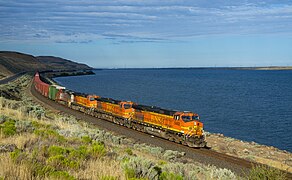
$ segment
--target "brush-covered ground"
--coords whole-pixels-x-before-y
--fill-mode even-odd
[[[277,170],[271,168],[261,167],[254,167],[250,174],[245,174],[243,178],[227,169],[221,169],[211,165],[205,165],[198,163],[184,157],[185,153],[174,151],[137,143],[133,140],[127,138],[98,128],[88,123],[66,114],[53,112],[44,108],[37,104],[29,97],[25,93],[31,77],[26,75],[9,84],[0,86],[0,90],[8,94],[16,100],[0,97],[0,179],[101,179],[105,180],[126,179],[157,179],[161,180],[188,179],[258,179],[266,178],[273,179],[285,179],[284,174]],[[213,136],[217,135],[209,135],[210,141]]]

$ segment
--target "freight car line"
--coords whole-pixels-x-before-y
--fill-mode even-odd
[[[197,161],[206,164],[212,164],[218,167],[230,169],[239,174],[242,174],[243,171],[247,171],[251,166],[251,163],[245,160],[208,150],[190,148],[161,138],[153,137],[147,134],[130,129],[123,126],[118,126],[108,121],[101,120],[99,119],[85,114],[71,109],[60,104],[54,102],[44,97],[36,91],[32,84],[29,89],[31,94],[35,99],[51,109],[61,111],[73,115],[78,118],[96,125],[110,131],[116,132],[125,136],[139,141],[145,143],[151,144],[155,146],[159,146],[164,148],[173,150],[186,152],[186,157]]]

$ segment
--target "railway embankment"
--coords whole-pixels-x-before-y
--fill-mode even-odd
[[[224,168],[217,167],[213,165],[208,165],[198,162],[194,159],[190,159],[186,152],[172,150],[165,148],[143,144],[143,140],[132,139],[117,133],[113,133],[97,127],[87,122],[81,121],[82,119],[63,113],[55,109],[46,108],[38,103],[28,95],[27,87],[31,77],[27,76],[23,76],[15,81],[4,86],[0,87],[3,92],[9,92],[16,98],[13,100],[1,97],[0,102],[0,123],[1,129],[0,137],[1,141],[0,146],[0,161],[1,167],[5,167],[0,172],[0,176],[7,180],[11,176],[45,178],[85,178],[100,179],[104,178],[121,179],[126,179],[130,177],[155,179],[156,178],[166,179],[173,178],[177,179],[181,178],[190,179],[194,178],[203,179],[207,178],[214,179],[222,179],[247,178],[253,175],[256,176],[260,173],[272,175],[278,179],[285,179],[284,173],[278,170],[263,167],[259,168],[253,168],[253,173],[249,175],[240,173]],[[256,162],[260,160],[261,163],[271,165],[271,161],[288,171],[292,170],[289,164],[291,160],[291,153],[274,148],[241,141],[216,134],[210,134],[208,137],[208,142],[214,150],[239,157],[249,159]],[[77,158],[72,158],[76,153],[81,156]]]

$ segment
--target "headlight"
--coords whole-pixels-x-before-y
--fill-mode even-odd
[[[195,127],[197,124],[195,121],[194,123]]]

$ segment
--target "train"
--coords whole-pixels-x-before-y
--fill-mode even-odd
[[[33,80],[34,87],[37,92],[51,100],[70,108],[104,120],[110,121],[116,124],[128,127],[129,128],[156,136],[191,147],[198,148],[207,147],[206,137],[204,131],[203,125],[198,114],[194,112],[169,110],[154,106],[143,105],[130,101],[124,101],[93,95],[76,92],[66,89],[65,87],[54,84],[49,84],[37,71]]]

